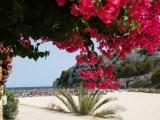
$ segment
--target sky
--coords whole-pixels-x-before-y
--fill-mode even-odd
[[[45,59],[46,58],[41,58],[37,61],[31,60],[27,58],[15,57],[13,60],[13,68],[11,73],[8,79],[7,83],[7,87],[29,87],[48,86],[52,86],[54,80],[60,76],[62,71],[65,70],[66,70],[72,66],[75,65],[76,62],[75,57],[77,53],[67,53],[66,51],[62,50],[60,50],[54,46],[50,43],[44,43],[40,48],[41,51],[48,50],[50,51],[50,55]]]

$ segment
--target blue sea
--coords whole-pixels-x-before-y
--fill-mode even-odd
[[[51,86],[42,86],[38,87],[7,87],[8,90],[28,90],[37,89],[41,89],[54,88]]]

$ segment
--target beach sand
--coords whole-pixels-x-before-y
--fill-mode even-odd
[[[109,96],[107,97],[115,97],[119,98],[117,100],[110,103],[105,106],[106,108],[109,106],[111,107],[116,106],[120,106],[126,109],[119,113],[119,114],[123,119],[124,120],[160,120],[160,94],[143,93],[135,92],[113,92],[111,93],[106,93],[108,94],[103,97]],[[50,97],[35,97],[19,98],[20,101],[19,106],[19,113],[17,119],[18,120],[100,120],[97,118],[82,116],[77,116],[70,114],[64,114],[45,109],[51,105],[51,104],[62,105],[62,104],[57,98],[53,96],[48,96]]]

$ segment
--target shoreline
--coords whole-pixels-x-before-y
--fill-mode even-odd
[[[56,96],[54,95],[58,94],[58,90],[60,89],[64,89],[73,95],[75,95],[75,89],[73,88],[55,88],[51,87],[47,88],[42,88],[38,87],[40,88],[24,89],[9,89],[7,90],[11,92],[17,97],[28,97],[43,96]],[[160,89],[146,88],[130,88],[128,89],[111,90],[101,90],[102,94],[107,94],[109,92],[134,92],[147,93],[160,94]]]

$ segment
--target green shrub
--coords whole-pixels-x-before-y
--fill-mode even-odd
[[[12,93],[7,91],[6,93],[7,99],[7,103],[8,104],[4,105],[3,110],[3,117],[8,120],[13,119],[15,119],[17,114],[18,114],[18,100]]]
[[[129,86],[132,88],[144,88],[149,87],[150,84],[146,81],[145,81],[140,80],[135,82],[131,85]]]
[[[144,61],[139,63],[137,63],[135,64],[137,69],[137,75],[141,75],[146,74],[150,72],[152,72],[153,68],[153,63],[147,59],[144,59]]]
[[[123,78],[127,77],[130,77],[137,74],[137,69],[135,65],[136,64],[125,62],[117,68],[117,77],[119,78],[123,77],[121,78],[125,77]]]
[[[155,71],[151,77],[151,81],[153,85],[157,85],[160,86],[160,69],[159,69]]]
[[[117,66],[117,77],[120,78],[125,78],[134,76],[143,75],[148,73],[152,71],[153,69],[153,62],[152,62],[146,58],[141,62],[133,63],[132,63],[128,61],[125,61],[121,63],[121,64]]]
[[[75,91],[78,96],[78,104],[75,100],[70,93],[69,93],[64,90],[60,90],[58,95],[55,96],[64,104],[67,109],[67,110],[59,106],[55,107],[58,109],[53,109],[53,110],[65,112],[74,113],[77,115],[88,115],[96,117],[105,118],[109,119],[110,118],[118,118],[120,117],[116,115],[117,113],[120,109],[119,108],[113,109],[115,108],[110,108],[99,110],[99,108],[100,108],[111,101],[115,100],[115,98],[106,98],[102,100],[102,95],[100,91],[99,90],[93,91],[88,93],[85,88],[81,87]],[[55,104],[54,106],[56,106]]]
[[[70,71],[62,71],[60,78],[57,79],[58,83],[58,87],[59,85],[65,87],[68,85],[67,80],[68,82],[69,72]]]
[[[152,63],[149,59],[148,61],[148,58],[144,59],[145,60],[141,63],[142,65],[144,74],[148,73],[152,71],[154,67],[153,66],[153,61]]]

